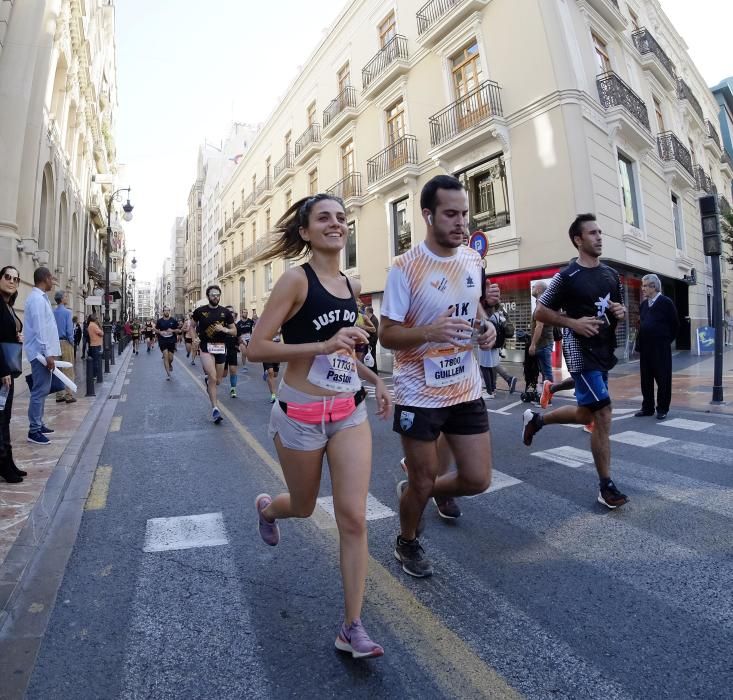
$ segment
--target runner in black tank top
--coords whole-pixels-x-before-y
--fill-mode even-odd
[[[387,418],[392,402],[383,382],[355,359],[354,346],[369,341],[365,331],[354,326],[357,317],[356,296],[361,291],[358,281],[350,282],[339,270],[339,261],[348,232],[342,201],[329,195],[318,195],[295,203],[276,225],[282,237],[259,259],[292,258],[311,252],[310,262],[285,272],[275,286],[252,335],[248,351],[249,360],[288,364],[271,413],[270,430],[290,492],[273,497],[261,493],[255,500],[260,535],[266,543],[273,546],[279,543],[278,519],[311,516],[319,490],[323,458],[327,451],[341,543],[341,563],[346,613],[334,645],[358,658],[381,656],[384,650],[370,639],[360,620],[366,576],[368,552],[365,511],[371,468],[371,436],[360,378],[376,384],[377,415]],[[282,343],[271,341],[282,328]]]

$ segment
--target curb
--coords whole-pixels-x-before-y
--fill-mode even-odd
[[[55,599],[77,536],[83,513],[83,509],[97,466],[98,461],[123,385],[132,353],[126,349],[117,361],[110,381],[97,386],[97,396],[77,432],[70,440],[49,477],[42,493],[32,509],[27,521],[0,567],[0,587],[13,587],[0,613],[0,676],[3,680],[0,699],[22,697],[28,684],[40,645],[54,607]]]

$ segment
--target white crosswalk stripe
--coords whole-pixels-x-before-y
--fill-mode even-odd
[[[366,520],[370,521],[392,517],[396,516],[396,513],[377,499],[370,493],[367,495],[366,514]],[[335,518],[335,510],[332,496],[326,497],[318,497],[317,502],[331,517]]]
[[[610,440],[638,447],[652,447],[669,440],[669,438],[635,431],[627,431],[617,434],[611,434]]]
[[[668,420],[660,421],[659,423],[660,427],[695,431],[702,431],[714,426],[714,423],[699,421],[688,420],[688,419],[677,418]]]

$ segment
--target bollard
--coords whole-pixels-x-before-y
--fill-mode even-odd
[[[95,396],[95,388],[94,365],[94,361],[91,356],[87,355],[86,360],[86,397]]]
[[[101,354],[94,359],[97,365],[97,382],[102,383],[104,379],[104,376],[102,360]]]

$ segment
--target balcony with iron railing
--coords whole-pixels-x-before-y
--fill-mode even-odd
[[[98,280],[102,280],[105,275],[105,266],[99,255],[95,251],[91,251],[88,253],[87,266],[87,270],[90,276]]]
[[[327,189],[327,193],[333,195],[342,199],[346,207],[359,206],[361,202],[362,196],[361,174],[357,172],[351,172],[336,183]]]
[[[221,263],[218,267],[218,277],[219,279],[223,278],[223,277],[225,273],[225,266]]]
[[[243,208],[242,204],[234,210],[232,217],[232,227],[236,226],[239,220],[243,213]]]
[[[255,192],[253,191],[246,197],[242,205],[243,215],[245,218],[256,211],[258,209],[255,205]]]
[[[273,175],[273,180],[275,185],[293,175],[295,171],[294,164],[294,154],[289,150],[274,166]]]
[[[724,174],[728,176],[728,178],[733,178],[733,160],[727,151],[724,150],[720,158],[721,167],[724,169]],[[726,174],[725,170],[729,171]]]
[[[367,160],[367,184],[370,192],[377,192],[387,189],[391,186],[401,184],[406,177],[417,177],[419,170],[418,165],[417,140],[415,136],[409,135],[404,135],[375,155]]]
[[[225,275],[229,273],[232,269],[232,260],[230,259],[225,262],[224,267],[224,271]]]
[[[686,188],[691,189],[695,184],[695,179],[693,161],[690,152],[672,131],[661,132],[657,137],[658,153],[664,164],[664,173],[674,188],[678,190]]]
[[[652,135],[647,108],[644,102],[616,73],[611,71],[597,76],[597,84],[600,102],[605,109],[608,125],[613,129],[619,129],[627,140],[640,148],[650,148],[654,146],[655,141]]]
[[[312,155],[320,151],[321,147],[321,135],[320,124],[314,122],[302,134],[295,143],[295,151],[294,153],[296,161],[300,161],[305,160]]]
[[[482,10],[492,0],[430,0],[417,11],[416,16],[418,35],[418,42],[423,46],[431,48],[445,37],[457,26],[473,13]]]
[[[408,50],[408,42],[406,37],[401,35],[394,35],[377,53],[362,70],[363,97],[370,98],[380,93],[398,77],[404,74],[409,70]]]
[[[245,261],[244,252],[240,252],[232,258],[232,272],[234,272],[244,265]]]
[[[215,235],[217,241],[221,241],[224,237],[224,227],[220,227],[216,230]]]
[[[717,189],[714,184],[710,176],[705,171],[702,166],[697,165],[694,169],[695,177],[698,190],[710,194],[716,193]]]
[[[720,195],[719,200],[719,205],[720,211],[723,215],[727,215],[733,212],[733,208],[732,208],[730,203],[724,195]]]
[[[677,93],[678,99],[685,101],[692,113],[699,118],[699,124],[702,128],[705,123],[704,113],[699,102],[695,97],[691,89],[684,80],[678,78],[677,85]]]
[[[272,179],[269,174],[256,183],[255,194],[254,200],[255,204],[259,205],[265,202],[268,197],[272,195]]]
[[[335,99],[331,101],[323,113],[323,135],[326,136],[334,133],[345,124],[357,116],[356,101],[356,89],[351,86],[347,86],[342,91]]]
[[[719,158],[722,152],[722,147],[719,135],[714,125],[708,120],[705,121],[706,132],[705,147],[709,149],[716,159]]]
[[[492,81],[484,81],[479,86],[429,118],[429,126],[431,143],[431,147],[440,147],[472,131],[477,127],[491,122],[499,117],[503,122],[503,113],[501,101],[501,89],[497,83]]]
[[[632,40],[641,57],[641,62],[645,69],[649,70],[666,89],[675,90],[677,78],[675,66],[648,29],[642,28],[632,33]]]

